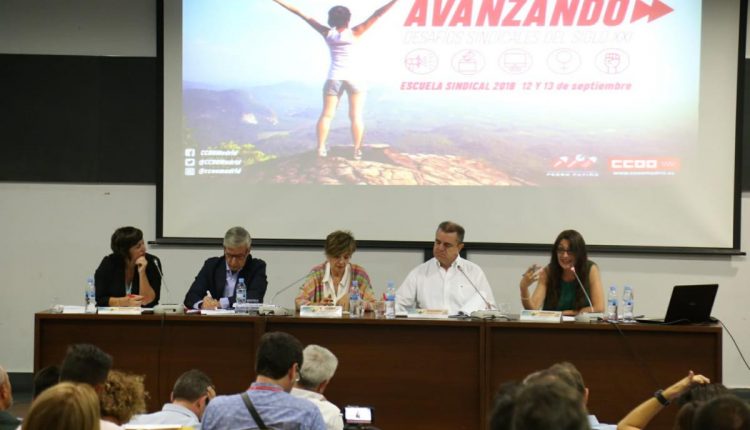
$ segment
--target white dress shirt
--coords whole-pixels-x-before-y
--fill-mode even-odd
[[[349,291],[349,287],[351,283],[351,264],[346,264],[345,272],[338,285],[334,286],[331,271],[330,263],[326,262],[324,270],[325,271],[322,283],[324,288],[324,292],[323,296],[326,297],[330,296],[333,300],[333,305],[338,305],[340,300],[345,297],[348,297]]]
[[[428,309],[447,309],[450,315],[455,315],[460,311],[467,314],[477,310],[487,309],[486,301],[495,307],[495,300],[490,286],[485,275],[479,266],[458,256],[447,270],[443,269],[437,259],[433,258],[413,269],[399,288],[396,295],[398,312],[404,312],[411,308]],[[481,292],[481,296],[477,293],[477,289]]]
[[[305,399],[310,401],[318,407],[328,430],[343,430],[343,420],[340,409],[336,405],[325,399],[324,395],[311,391],[297,388],[293,388],[290,394],[295,397]]]
[[[200,430],[200,423],[199,419],[195,413],[186,407],[172,403],[168,403],[163,406],[161,411],[149,414],[138,415],[131,420],[128,424],[165,424],[180,425],[184,427],[191,427],[195,430]]]

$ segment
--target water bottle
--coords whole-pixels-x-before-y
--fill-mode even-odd
[[[623,322],[628,323],[634,322],[634,297],[633,292],[631,287],[627,285],[623,287],[622,304],[622,318]]]
[[[360,298],[359,286],[358,281],[352,281],[352,285],[350,289],[349,304],[350,318],[360,318],[362,314],[362,304]]]
[[[606,307],[605,318],[610,321],[617,321],[617,305],[618,301],[617,294],[617,287],[613,285],[610,286],[607,298],[607,303]]]
[[[87,282],[85,293],[85,313],[89,313],[91,314],[96,313],[97,309],[96,308],[96,297],[94,280],[92,277],[88,277]]]
[[[244,278],[239,278],[237,283],[236,290],[235,313],[248,313],[247,300],[247,290]]]
[[[396,292],[395,287],[393,281],[388,281],[386,291],[385,315],[387,319],[392,319],[396,317]]]

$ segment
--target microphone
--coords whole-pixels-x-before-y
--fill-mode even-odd
[[[470,316],[475,318],[488,319],[507,317],[501,313],[498,309],[493,309],[494,306],[486,300],[486,299],[482,294],[479,289],[474,283],[468,276],[463,269],[462,265],[457,265],[458,272],[461,272],[466,279],[486,305],[486,310],[479,310],[471,312]]]
[[[264,304],[260,306],[259,311],[259,315],[268,315],[287,316],[292,315],[295,313],[291,310],[274,304],[275,299],[282,293],[289,289],[308,277],[310,273],[308,273],[295,280],[291,283],[285,286],[273,295],[271,299],[268,304]]]
[[[170,292],[162,271],[161,269],[160,262],[158,258],[154,257],[153,261],[156,269],[160,276],[162,283],[167,291],[168,292]]]
[[[576,315],[576,321],[583,322],[589,322],[593,319],[603,316],[601,313],[595,313],[593,305],[590,298],[579,277],[575,269],[575,266],[571,266],[571,270],[574,274],[575,278],[589,305],[592,312],[582,312]]]

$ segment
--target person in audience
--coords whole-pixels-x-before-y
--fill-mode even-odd
[[[524,308],[533,310],[542,309],[547,310],[562,311],[564,315],[576,315],[582,312],[604,312],[604,294],[598,266],[587,257],[586,244],[581,234],[574,230],[565,230],[559,234],[552,247],[550,261],[548,265],[542,268],[534,264],[523,274],[520,283],[521,302]],[[529,287],[536,281],[538,286],[530,294]],[[585,295],[579,284],[578,278],[586,291]],[[586,295],[590,298],[590,305]]]
[[[143,376],[130,374],[116,370],[111,370],[107,378],[104,389],[99,395],[101,414],[102,420],[108,421],[118,426],[121,426],[129,422],[134,415],[145,412],[146,408],[145,402],[148,395],[145,390],[143,380]]]
[[[83,383],[92,387],[98,395],[101,395],[104,391],[107,378],[113,364],[112,357],[94,345],[88,344],[76,344],[69,347],[60,367],[60,382],[66,382]],[[102,430],[109,430],[121,428],[115,424],[105,420],[100,420],[100,426]]]
[[[137,416],[128,424],[175,424],[200,430],[200,421],[208,404],[216,395],[211,379],[204,373],[196,369],[186,371],[180,375],[174,385],[171,395],[171,402],[164,405],[161,411]]]
[[[495,299],[485,274],[479,266],[460,257],[459,253],[464,248],[464,227],[450,221],[444,221],[437,227],[433,249],[434,257],[411,271],[397,291],[396,298],[397,310],[401,313],[414,308],[447,310],[451,314],[468,313],[495,307]]]
[[[239,279],[244,278],[247,291],[247,299],[262,302],[267,288],[266,263],[262,260],[251,257],[251,237],[247,230],[241,227],[232,227],[226,233],[223,240],[224,256],[207,259],[184,298],[184,305],[189,309],[231,309],[236,299],[235,290]]]
[[[367,272],[360,266],[349,262],[356,249],[356,242],[350,231],[335,231],[328,235],[325,242],[325,248],[326,262],[312,268],[295,301],[297,309],[304,305],[312,304],[319,305],[341,305],[345,310],[349,310],[349,292],[353,282],[357,282],[360,296],[365,304],[366,309],[371,309],[376,299]]]
[[[693,385],[677,399],[677,404],[681,406],[675,419],[674,430],[692,430],[692,424],[695,413],[700,406],[706,402],[720,396],[729,394],[729,390],[721,383],[710,383],[704,384]]]
[[[328,430],[343,430],[343,419],[339,408],[325,398],[323,394],[335,373],[338,363],[337,357],[328,349],[318,345],[308,345],[303,351],[303,364],[300,369],[299,378],[291,392],[293,396],[311,401],[317,406],[322,415]]]
[[[13,404],[12,386],[8,375],[4,368],[0,365],[0,430],[15,430],[20,424],[22,422],[7,411]]]
[[[501,385],[496,394],[495,397],[490,418],[490,430],[513,430],[513,417],[515,406],[516,397],[521,385],[516,382],[508,382]]]
[[[271,332],[262,335],[256,354],[255,370],[257,377],[248,390],[240,394],[225,396],[218,396],[210,402],[204,414],[202,430],[265,428],[263,427],[325,430],[326,426],[319,410],[311,401],[297,398],[289,394],[299,376],[299,369],[303,364],[303,348],[298,339],[286,333],[280,332]],[[254,410],[259,420],[250,411]]]
[[[525,384],[520,388],[516,398],[513,414],[513,425],[515,430],[589,430],[589,425],[581,394],[576,390],[560,380],[555,379],[536,383]]]
[[[161,269],[161,263],[157,257],[147,253],[142,231],[137,228],[129,226],[119,228],[112,234],[110,246],[113,253],[103,258],[95,273],[96,299],[98,306],[137,306],[152,307],[158,304],[162,278],[160,273]]]
[[[273,0],[278,4],[302,19],[323,37],[330,50],[331,62],[327,80],[323,88],[323,107],[316,127],[318,155],[323,158],[327,156],[326,142],[332,120],[341,97],[344,93],[348,93],[349,109],[349,116],[351,123],[351,132],[354,143],[354,159],[359,160],[362,156],[361,146],[364,130],[362,114],[365,98],[365,89],[362,80],[362,70],[357,61],[358,42],[360,37],[385,13],[392,7],[396,0],[392,0],[375,11],[372,15],[359,25],[349,28],[351,13],[349,9],[343,6],[336,6],[330,9],[328,15],[328,26],[323,25],[311,17],[304,14],[295,7],[282,0]]]
[[[524,384],[528,384],[554,380],[561,381],[577,391],[581,396],[585,410],[587,407],[589,396],[589,389],[585,385],[583,377],[576,367],[572,363],[566,362],[560,362],[553,365],[546,369],[528,375],[524,380]],[[603,424],[599,422],[595,415],[588,414],[589,426],[594,430],[615,430],[617,426],[608,424]]]
[[[750,430],[750,407],[747,402],[734,395],[723,395],[706,402],[697,409],[693,422],[693,429],[698,430]]]
[[[617,430],[637,430],[645,428],[652,419],[665,407],[681,395],[689,390],[692,386],[709,384],[710,380],[702,375],[696,375],[693,371],[689,371],[687,376],[679,380],[666,389],[656,391],[655,394],[629,412],[625,417],[621,419],[617,426]]]
[[[112,357],[94,345],[88,344],[76,344],[69,347],[60,367],[60,381],[67,381],[79,383],[85,383],[93,387],[97,393],[101,393],[104,389],[106,380],[113,363]]]
[[[45,390],[57,384],[60,378],[60,370],[58,366],[52,365],[53,366],[48,366],[35,373],[33,380],[33,397],[36,398]]]
[[[22,430],[100,430],[100,417],[99,400],[96,393],[91,386],[84,384],[77,384],[69,382],[62,382],[42,392],[33,402],[23,423]]]

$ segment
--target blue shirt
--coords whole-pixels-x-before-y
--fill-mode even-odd
[[[318,409],[312,402],[292,396],[277,385],[268,383],[256,383],[252,384],[247,392],[261,418],[267,426],[279,430],[326,430],[326,426]],[[202,426],[202,430],[247,429],[254,429],[258,427],[247,408],[240,394],[225,396],[218,396],[211,400],[204,413]]]

